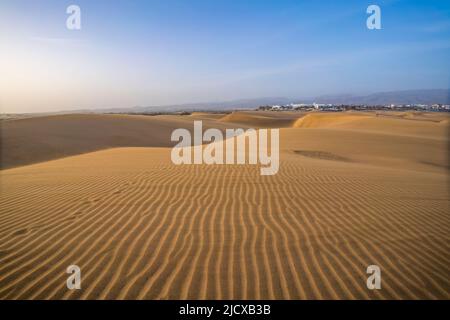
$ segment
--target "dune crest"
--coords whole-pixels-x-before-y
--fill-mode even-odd
[[[263,111],[255,111],[251,112],[247,111],[245,112],[233,112],[224,116],[218,120],[221,122],[228,123],[232,123],[242,125],[247,127],[260,128],[277,128],[290,127],[302,114],[299,112],[281,112],[279,113]]]
[[[333,127],[341,125],[345,125],[355,121],[359,121],[363,119],[369,118],[371,116],[357,114],[347,113],[312,113],[304,116],[296,121],[293,125],[294,128],[326,128]]]

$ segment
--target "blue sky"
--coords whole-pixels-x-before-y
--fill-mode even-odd
[[[314,96],[324,94],[364,94],[373,92],[409,89],[448,88],[450,77],[450,2],[437,0],[369,1],[360,0],[332,1],[271,1],[217,0],[105,1],[60,0],[44,1],[1,0],[0,5],[0,66],[4,73],[0,78],[0,100],[2,112],[26,112],[64,110],[80,108],[99,108],[158,105],[277,96],[292,98]],[[66,7],[71,4],[80,5],[82,29],[74,31],[66,28]],[[366,29],[367,8],[371,3],[381,7],[381,30]]]

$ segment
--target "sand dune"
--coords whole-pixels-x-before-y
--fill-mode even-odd
[[[225,114],[221,113],[217,113],[199,112],[192,112],[190,116],[192,118],[196,120],[217,120],[225,116]]]
[[[288,127],[292,126],[297,119],[303,115],[299,112],[276,112],[258,111],[250,112],[234,112],[223,117],[218,121],[229,123],[238,124],[242,126],[256,128],[277,128]]]
[[[398,135],[385,118],[350,114],[337,119],[307,119],[304,123],[314,123],[314,127],[285,128],[281,130],[281,160],[278,175],[261,177],[258,165],[173,165],[170,160],[170,147],[115,148],[67,157],[1,171],[0,222],[0,299],[169,299],[412,299],[450,299],[450,235],[447,142],[439,123],[429,122],[433,127],[418,130],[403,128]],[[65,287],[66,267],[71,264],[80,265],[82,272],[82,290],[70,291]],[[366,267],[373,264],[380,265],[382,272],[382,291],[366,289]],[[374,125],[368,130],[357,122],[371,120]],[[387,119],[406,122],[415,127],[419,122],[404,119]],[[167,116],[160,121],[185,121]]]
[[[349,112],[347,113],[312,113],[298,119],[292,126],[296,128],[327,128],[353,130],[368,132],[373,132],[396,135],[405,135],[438,139],[448,139],[448,115],[439,113],[436,113],[429,116],[416,116],[409,114],[399,116],[388,113],[380,114],[366,112],[362,113]]]
[[[3,169],[15,167],[94,151],[116,147],[166,147],[174,145],[170,140],[170,133],[177,128],[193,129],[193,119],[188,116],[169,115],[151,116],[138,115],[76,114],[70,115],[58,115],[5,121],[1,123],[2,135],[1,139],[2,145],[1,164]],[[213,127],[223,129],[225,125],[207,118],[201,119],[205,128]]]

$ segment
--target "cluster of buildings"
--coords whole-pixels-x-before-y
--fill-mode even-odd
[[[304,111],[312,111],[316,110],[321,111],[335,111],[358,110],[389,110],[404,111],[408,110],[425,111],[431,111],[450,112],[450,105],[446,104],[434,104],[430,105],[424,104],[400,104],[378,105],[361,105],[331,104],[307,103],[292,103],[285,105],[273,105],[261,106],[257,110],[279,111],[299,110]]]

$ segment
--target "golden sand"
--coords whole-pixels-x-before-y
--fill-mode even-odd
[[[89,129],[91,153],[85,146],[66,140],[66,147],[48,157],[49,151],[34,149],[18,142],[25,150],[10,149],[9,165],[16,168],[1,170],[0,222],[0,298],[5,299],[253,299],[450,299],[450,234],[448,172],[448,118],[443,115],[402,116],[346,113],[325,115],[317,113],[292,122],[280,131],[280,169],[276,176],[261,176],[256,165],[173,165],[170,159],[170,149],[162,144],[170,140],[170,130],[193,121],[192,117],[165,116],[158,117],[106,116],[73,116],[78,124],[72,126],[71,137],[85,135],[75,129],[81,123],[97,124],[102,130]],[[240,113],[210,119],[212,127],[240,121],[260,127],[267,125],[268,114]],[[82,289],[71,291],[66,288],[66,267],[72,264],[80,266],[82,273]],[[382,273],[382,290],[368,290],[366,268],[374,264],[380,266]],[[42,118],[19,120],[34,121],[31,126],[20,125],[15,134],[21,137],[34,134],[30,127],[42,126]],[[57,126],[62,117],[46,118],[44,123],[53,130],[68,130],[68,124]],[[153,146],[127,145],[134,137],[145,133]],[[33,160],[37,151],[39,162],[21,167],[21,155],[30,152],[25,158]],[[110,142],[113,135],[125,137],[118,146]],[[275,123],[283,115],[276,112]],[[48,139],[61,139],[52,134]]]

